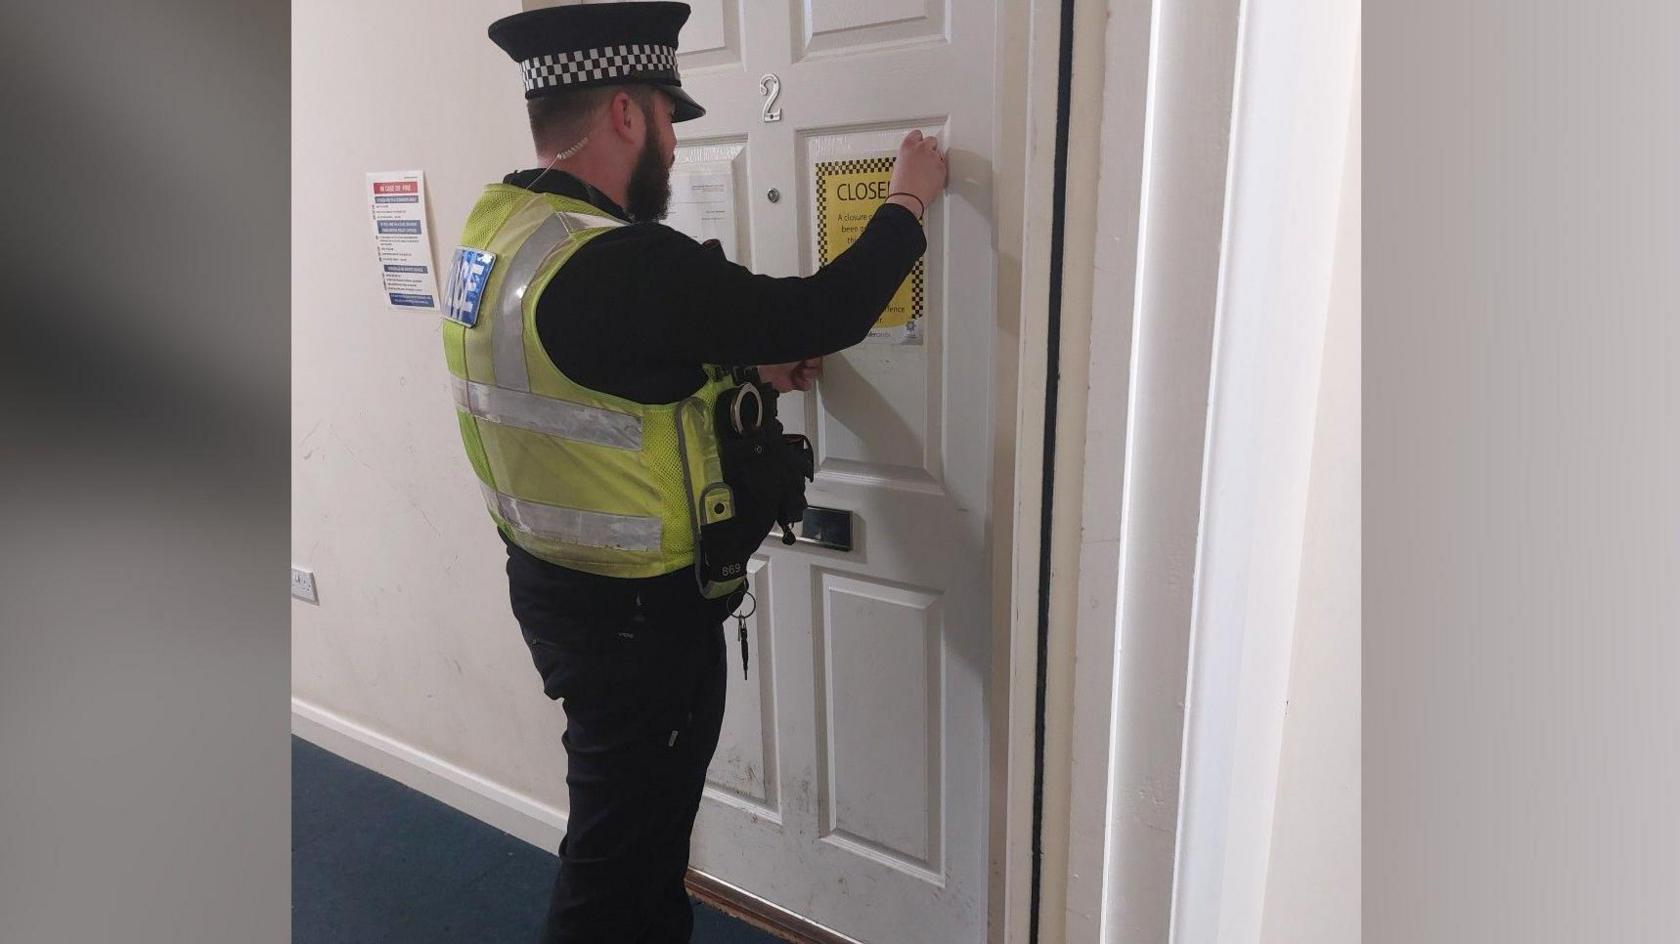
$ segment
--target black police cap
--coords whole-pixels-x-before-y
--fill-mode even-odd
[[[618,2],[545,7],[508,16],[491,23],[488,37],[522,67],[527,99],[584,88],[627,83],[648,83],[660,86],[675,102],[674,122],[702,117],[706,110],[682,90],[676,57],[679,31],[690,15],[689,5],[679,2]]]

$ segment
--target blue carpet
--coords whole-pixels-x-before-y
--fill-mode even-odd
[[[459,944],[534,944],[539,933],[556,864],[555,856],[381,775],[294,736],[292,762],[293,877],[293,944]],[[777,944],[777,939],[698,903],[693,944]]]

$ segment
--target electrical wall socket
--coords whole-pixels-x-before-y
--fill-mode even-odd
[[[291,570],[290,591],[293,597],[306,602],[319,605],[315,581],[315,576],[312,571],[294,566]]]

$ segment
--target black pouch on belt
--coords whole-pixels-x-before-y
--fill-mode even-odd
[[[743,383],[718,399],[714,419],[727,490],[714,490],[702,497],[701,559],[705,578],[713,582],[745,576],[746,562],[778,522],[789,528],[797,524],[805,506],[804,485],[814,476],[814,464],[809,442],[803,435],[785,434],[777,416],[778,395],[773,387],[758,380],[755,372],[745,372]],[[718,508],[727,502],[731,515]]]

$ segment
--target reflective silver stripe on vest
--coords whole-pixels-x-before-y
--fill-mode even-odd
[[[487,502],[514,528],[537,537],[577,545],[635,551],[657,551],[661,547],[662,525],[659,518],[621,515],[580,510],[519,499],[501,493],[481,484]]]
[[[640,450],[642,443],[642,421],[637,416],[466,380],[451,376],[452,388],[456,405],[472,415],[491,422],[546,434],[569,440],[631,450]]]
[[[563,211],[557,211],[556,215],[562,218],[573,232],[580,232],[586,229],[608,228],[626,225],[625,221],[611,217]]]
[[[545,261],[566,245],[575,233],[592,228],[624,225],[623,221],[601,216],[556,212],[547,218],[524,242],[510,261],[504,279],[491,342],[492,360],[498,386],[515,391],[529,391],[529,378],[525,355],[523,305],[524,295]]]

